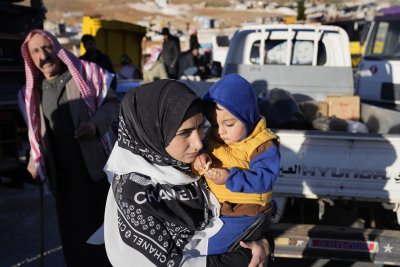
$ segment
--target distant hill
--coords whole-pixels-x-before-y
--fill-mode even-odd
[[[145,2],[146,1],[132,0],[69,0],[65,1],[55,0],[43,0],[44,4],[47,9],[47,19],[58,22],[64,21],[68,24],[73,24],[81,22],[81,18],[68,16],[70,14],[76,14],[76,12],[80,12],[84,15],[96,16],[106,19],[114,19],[134,23],[144,18],[156,17],[163,21],[167,26],[168,23],[184,30],[188,22],[190,27],[194,27],[198,26],[193,21],[193,17],[198,16],[209,16],[218,19],[222,19],[226,27],[238,25],[242,22],[248,20],[253,20],[259,17],[263,17],[273,15],[264,11],[239,11],[225,10],[220,7],[225,7],[229,6],[229,1],[225,0],[200,1],[196,0],[179,0],[171,1],[173,5],[184,4],[188,4],[192,7],[196,7],[186,14],[179,16],[168,16],[157,12],[151,13],[142,12],[128,7],[128,4]]]
[[[113,19],[133,23],[143,19],[157,18],[159,22],[165,25],[169,24],[183,31],[187,28],[200,27],[192,19],[197,16],[208,16],[218,20],[223,20],[223,26],[228,27],[237,26],[241,23],[247,21],[254,21],[276,15],[259,10],[254,10],[250,11],[246,10],[239,11],[225,9],[230,5],[232,1],[224,0],[170,0],[172,5],[188,4],[192,10],[177,16],[169,16],[157,10],[150,13],[133,9],[128,6],[136,3],[155,2],[147,0],[146,1],[136,0],[68,0],[64,1],[56,0],[42,0],[48,11],[46,16],[48,20],[55,22],[65,22],[67,26],[81,22],[81,15],[88,15],[98,17],[105,19]],[[272,1],[266,0],[263,2],[275,2],[279,4],[288,3],[295,3],[295,1],[276,0]],[[341,0],[328,0],[324,3],[333,3],[340,4],[352,2]],[[28,5],[31,0],[23,0]],[[399,3],[400,0],[396,0],[395,2]]]

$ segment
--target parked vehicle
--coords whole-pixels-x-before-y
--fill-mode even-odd
[[[400,265],[399,244],[400,234],[398,222],[400,221],[400,158],[400,115],[398,111],[365,103],[361,103],[360,120],[368,126],[371,133],[366,134],[332,131],[325,132],[308,130],[275,129],[281,140],[281,171],[274,189],[273,197],[278,203],[277,223],[271,227],[276,243],[276,256],[298,258],[321,258],[376,262],[374,263]],[[343,29],[335,26],[297,25],[259,25],[240,28],[231,39],[223,74],[238,73],[250,81],[260,100],[275,89],[282,89],[291,93],[298,104],[308,101],[326,101],[329,96],[344,96],[354,99],[353,76],[348,36]],[[392,22],[385,22],[389,29]],[[355,109],[360,106],[354,103]]]
[[[19,152],[21,144],[20,135],[25,127],[23,120],[19,112],[17,101],[17,92],[25,84],[24,67],[22,57],[20,52],[20,48],[25,37],[33,28],[42,28],[44,19],[45,10],[40,0],[31,0],[31,6],[18,5],[15,0],[0,1],[0,171],[7,171],[19,166]]]
[[[109,56],[116,71],[119,71],[121,67],[120,58],[122,54],[128,55],[131,59],[134,65],[141,67],[142,61],[142,40],[146,33],[146,28],[142,26],[125,22],[113,20],[106,20],[98,18],[93,18],[89,16],[84,16],[82,24],[82,35],[86,34],[90,34],[95,37],[97,48],[101,51]],[[80,54],[83,55],[86,51],[81,43]]]
[[[375,17],[367,37],[366,48],[365,53],[357,71],[356,89],[362,100],[375,101],[383,103],[399,105],[400,103],[400,23],[400,6],[393,6],[395,7],[385,8],[379,11]]]
[[[338,26],[344,29],[347,33],[349,37],[350,43],[350,51],[352,60],[352,64],[353,68],[357,68],[357,67],[361,60],[364,48],[364,44],[367,33],[371,23],[371,21],[364,19],[346,19],[331,21],[323,24],[328,25]]]

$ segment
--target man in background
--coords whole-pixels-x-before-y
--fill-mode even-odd
[[[198,49],[200,48],[200,44],[198,40],[197,33],[197,29],[193,28],[195,29],[192,29],[192,31],[190,35],[189,42],[189,49],[191,50],[196,48]]]
[[[86,51],[84,55],[80,56],[80,59],[95,63],[104,69],[105,69],[111,73],[115,73],[115,71],[113,67],[111,59],[105,54],[100,51],[97,47],[95,39],[92,35],[88,34],[86,34],[82,36],[81,41]],[[115,91],[117,84],[116,78],[115,76],[111,84],[111,88]]]
[[[86,51],[84,55],[80,56],[80,59],[96,63],[97,64],[101,67],[112,73],[115,73],[112,63],[109,57],[105,54],[98,50],[96,44],[95,39],[92,35],[88,34],[86,34],[82,36],[81,41]]]
[[[173,79],[177,79],[178,77],[179,62],[180,52],[180,42],[178,37],[171,35],[169,29],[165,27],[162,30],[161,34],[162,34],[164,39],[163,43],[162,56],[163,61],[169,78]]]

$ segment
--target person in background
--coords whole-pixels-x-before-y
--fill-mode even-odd
[[[211,190],[217,198],[221,205],[221,218],[224,224],[221,230],[209,240],[208,254],[215,254],[224,253],[236,239],[248,230],[260,216],[266,216],[272,218],[274,209],[271,197],[273,186],[279,174],[280,164],[280,155],[278,147],[278,136],[266,127],[266,119],[260,115],[255,94],[249,82],[238,74],[230,74],[225,76],[212,86],[203,98],[208,108],[205,113],[211,124],[210,131],[206,139],[206,149],[209,154],[204,153],[199,156],[193,165],[194,169],[198,171],[207,170],[203,173]],[[267,224],[265,230],[269,229]]]
[[[200,75],[199,62],[199,51],[198,47],[194,47],[190,50],[186,51],[181,54],[179,61],[179,67],[178,78],[179,78],[183,75],[189,75],[193,76]],[[190,67],[192,71],[192,73],[187,73],[187,72]]]
[[[115,73],[114,67],[113,67],[111,59],[105,54],[100,51],[97,47],[95,39],[92,35],[88,34],[86,34],[81,37],[81,41],[86,51],[84,55],[80,56],[80,59],[91,62],[95,63],[104,69],[105,69],[111,73]],[[111,89],[116,90],[117,85],[117,81],[115,75],[114,77],[111,84]]]
[[[81,41],[86,51],[81,57],[80,55],[80,59],[96,63],[97,64],[104,69],[112,73],[115,73],[111,60],[108,56],[100,51],[97,47],[95,39],[92,35],[88,34],[86,34],[81,37]]]
[[[212,73],[212,64],[214,64],[214,62],[212,62],[212,53],[210,48],[204,48],[203,53],[204,54],[200,55],[199,60],[200,69],[202,70],[202,75],[205,76],[201,79],[205,79],[209,77]],[[214,76],[216,77],[220,77],[220,75],[218,76]]]
[[[168,77],[164,64],[160,59],[161,52],[162,52],[161,48],[157,47],[152,47],[150,56],[148,56],[145,62],[143,69],[143,79],[145,83],[146,83],[162,79],[167,79]]]
[[[180,53],[180,45],[179,38],[175,36],[171,35],[169,30],[167,27],[163,27],[161,33],[163,36],[164,42],[163,40],[162,54],[162,58],[169,78],[174,79],[176,79],[178,75],[178,68]]]
[[[121,79],[140,79],[140,74],[137,66],[133,65],[129,56],[125,54],[122,54],[120,58],[120,62],[122,67],[118,73],[118,77]]]
[[[189,39],[189,50],[191,50],[195,48],[199,49],[200,48],[200,44],[198,40],[197,33],[197,29],[194,28],[191,33]]]
[[[22,45],[21,50],[25,65],[26,86],[19,93],[19,103],[27,123],[31,149],[28,170],[33,177],[48,185],[55,196],[61,242],[67,266],[110,266],[104,247],[91,245],[86,242],[93,232],[101,226],[104,218],[104,207],[109,186],[103,169],[115,140],[111,125],[118,115],[119,102],[114,92],[109,89],[113,74],[93,63],[80,60],[61,45],[53,35],[43,30],[33,30],[28,35]]]

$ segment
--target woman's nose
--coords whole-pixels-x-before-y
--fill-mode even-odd
[[[194,136],[193,137],[191,141],[192,143],[191,142],[192,148],[193,146],[196,150],[197,151],[201,150],[203,148],[203,144],[201,140],[201,133],[197,131],[193,131],[196,133],[192,135]]]

